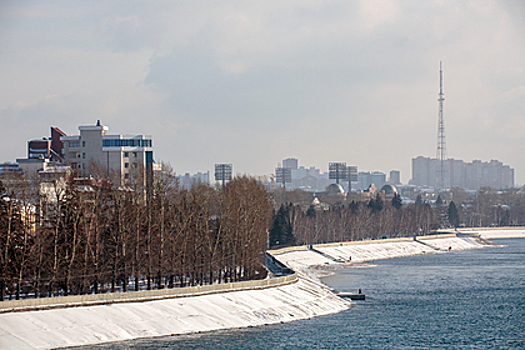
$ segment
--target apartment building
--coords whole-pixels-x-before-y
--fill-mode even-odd
[[[445,167],[450,187],[458,187],[471,190],[477,190],[481,187],[489,186],[493,188],[501,189],[514,187],[514,169],[498,160],[492,160],[489,162],[483,162],[479,160],[475,160],[471,162],[464,162],[463,160],[451,159],[445,160]],[[438,165],[438,159],[419,156],[412,159],[412,179],[410,182],[412,185],[434,187],[436,184],[436,169]]]
[[[365,190],[369,189],[372,184],[376,187],[374,188],[380,189],[386,182],[386,174],[382,172],[378,171],[370,172],[365,172],[363,171],[358,173],[358,180],[360,184],[360,188],[361,190]]]
[[[400,185],[401,183],[400,171],[396,170],[391,170],[390,173],[389,178],[389,182],[394,185]]]

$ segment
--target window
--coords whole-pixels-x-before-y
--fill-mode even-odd
[[[124,157],[127,158],[129,157],[129,152],[124,152]]]
[[[137,155],[137,152],[133,152],[133,155],[136,159]]]
[[[85,159],[85,153],[83,151],[82,155],[82,158]]]
[[[82,141],[82,147],[85,147],[85,141]]]
[[[125,179],[129,179],[129,173],[125,173],[124,176]]]
[[[80,146],[80,141],[78,140],[72,140],[70,141],[69,142],[69,148],[79,148]]]
[[[129,163],[125,163],[124,166],[126,169],[129,168]]]
[[[107,139],[103,140],[103,147],[152,147],[152,140],[148,139]]]

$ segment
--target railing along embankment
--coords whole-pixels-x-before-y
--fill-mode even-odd
[[[165,299],[180,298],[239,291],[263,289],[278,287],[294,283],[298,281],[297,274],[290,269],[291,273],[278,277],[259,280],[246,281],[209,285],[187,287],[156,290],[84,295],[66,296],[33,299],[0,301],[0,313],[27,311],[99,305],[122,303],[151,301]]]

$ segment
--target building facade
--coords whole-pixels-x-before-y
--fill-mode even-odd
[[[59,163],[63,160],[62,153],[63,144],[61,140],[61,137],[67,136],[63,131],[56,127],[51,127],[51,137],[28,141],[27,153],[27,159],[47,159],[54,163]]]
[[[284,160],[283,159],[282,165],[283,163],[283,167],[287,167],[291,169],[292,170],[297,170],[298,168],[298,159],[296,158],[288,158]]]
[[[386,182],[386,174],[382,172],[377,171],[371,172],[365,172],[363,171],[358,173],[358,180],[360,185],[360,189],[363,190],[368,190],[372,184],[378,189],[382,187]]]
[[[208,171],[204,172],[197,172],[196,174],[190,175],[190,173],[186,173],[183,175],[178,176],[180,188],[188,190],[192,188],[195,184],[200,183],[208,185],[210,184],[210,173],[211,172]]]
[[[396,170],[391,170],[389,176],[389,182],[394,185],[398,185],[402,183],[401,182],[400,171]]]
[[[313,192],[321,192],[325,191],[326,187],[334,182],[333,180],[329,180],[328,173],[323,172],[314,166],[309,167],[301,166],[300,167],[298,158],[287,158],[282,161],[283,167],[286,168],[290,168],[291,172],[291,183],[286,183],[287,190],[300,189]]]
[[[63,144],[60,138],[67,135],[57,127],[51,127],[51,138],[44,137],[40,139],[31,140],[27,142],[27,158],[20,158],[16,159],[16,163],[21,171],[26,173],[33,174],[45,170],[50,166],[59,165],[63,163],[62,149]]]
[[[151,136],[147,135],[132,135],[108,134],[109,128],[110,127],[103,125],[98,120],[96,125],[87,125],[79,126],[80,135],[63,136],[60,138],[63,143],[63,157],[66,164],[70,165],[72,169],[85,177],[98,173],[99,176],[104,172],[107,177],[115,175],[122,182],[126,182],[134,177],[145,178],[145,170],[153,170],[153,145]]]
[[[446,168],[449,173],[450,187],[457,187],[470,190],[477,190],[481,187],[491,187],[497,189],[509,188],[514,187],[514,169],[497,160],[492,160],[489,162],[483,162],[479,160],[475,160],[469,163],[462,161],[464,160],[446,159]],[[412,177],[411,184],[419,186],[435,187],[436,183],[436,168],[438,164],[438,159],[419,156],[412,159]]]
[[[434,187],[436,183],[436,171],[437,159],[433,159],[428,157],[419,156],[412,159],[412,179],[409,183],[419,186],[429,186]]]

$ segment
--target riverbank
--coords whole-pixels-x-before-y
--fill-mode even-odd
[[[246,327],[294,321],[339,312],[349,308],[351,303],[338,297],[318,280],[319,267],[343,267],[368,261],[423,254],[439,254],[459,250],[480,248],[493,244],[480,238],[478,233],[451,234],[399,239],[341,243],[288,248],[270,252],[276,259],[295,270],[299,277],[295,283],[265,289],[249,290],[149,301],[86,306],[58,309],[5,313],[0,315],[0,349],[45,349],[111,342],[140,338],[192,333],[222,329]]]
[[[516,238],[525,238],[525,229],[521,227],[504,227],[502,228],[483,228],[461,229],[460,232],[471,233],[478,233],[482,238],[487,239],[493,239]]]
[[[371,261],[427,254],[439,254],[454,251],[482,248],[496,244],[485,239],[477,232],[456,232],[436,235],[407,238],[384,239],[380,240],[333,243],[288,248],[270,252],[277,260],[293,269],[301,276],[315,281],[319,281],[318,277],[324,274],[323,269],[347,266]]]
[[[205,295],[140,302],[133,302],[32,311],[14,312],[0,314],[0,348],[17,350],[34,349],[49,349],[127,340],[146,337],[153,337],[203,332],[222,329],[247,327],[287,322],[340,312],[350,307],[350,303],[334,295],[327,287],[300,278],[293,283],[267,289],[237,291]]]

